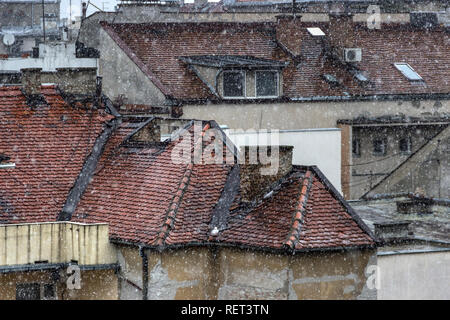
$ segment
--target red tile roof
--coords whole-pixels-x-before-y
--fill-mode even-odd
[[[16,223],[50,221],[54,221],[62,208],[69,191],[72,187],[82,167],[86,157],[90,152],[94,142],[102,130],[104,123],[110,120],[111,116],[99,111],[69,107],[53,86],[42,86],[41,91],[47,105],[33,107],[27,104],[27,100],[19,87],[0,87],[0,153],[9,156],[16,165],[14,169],[0,169],[0,223]]]
[[[228,228],[217,237],[217,241],[222,241],[250,247],[256,244],[263,247],[276,249],[299,250],[369,246],[375,244],[364,224],[359,219],[345,204],[328,182],[323,180],[316,168],[310,169],[306,168],[294,167],[293,171],[287,175],[287,180],[282,183],[272,196],[264,200],[254,207],[248,208],[243,207],[235,209],[230,216]]]
[[[179,56],[208,55],[244,55],[291,62],[283,72],[283,93],[287,98],[304,97],[342,96],[348,94],[356,96],[367,95],[450,93],[450,55],[447,54],[450,49],[449,33],[442,27],[430,30],[413,29],[402,25],[383,25],[381,29],[370,30],[359,24],[352,24],[349,36],[353,42],[353,46],[362,48],[362,62],[355,65],[359,70],[365,73],[371,82],[368,86],[359,85],[346,67],[330,58],[321,41],[308,34],[306,27],[320,27],[328,36],[330,27],[329,23],[315,23],[299,22],[282,25],[271,23],[159,23],[137,24],[114,24],[102,23],[103,27],[131,58],[155,83],[166,95],[181,99],[215,99],[208,87],[179,60]],[[393,66],[397,62],[407,62],[423,77],[424,83],[410,82]],[[334,74],[343,85],[333,89],[323,78],[324,73]],[[293,58],[288,52],[298,56]]]
[[[145,73],[152,79],[157,79],[156,84],[164,94],[180,99],[197,98],[214,98],[213,94],[203,82],[179,60],[179,56],[202,55],[249,55],[259,58],[273,59],[278,57],[276,52],[280,52],[271,34],[268,25],[260,23],[239,24],[233,23],[162,23],[140,24],[114,24],[102,23],[103,27],[125,52],[138,66]]]
[[[110,236],[113,240],[159,248],[220,243],[226,245],[237,245],[278,250],[369,246],[375,244],[372,239],[350,213],[348,209],[317,173],[296,168],[290,173],[275,194],[250,210],[237,199],[235,208],[222,214],[229,214],[228,227],[215,238],[210,237],[211,224],[216,207],[223,194],[232,166],[227,164],[182,163],[178,164],[172,160],[173,152],[179,141],[173,140],[162,146],[144,146],[137,148],[123,143],[136,128],[136,124],[123,122],[109,141],[101,158],[92,181],[85,192],[76,211],[72,217],[73,221],[92,223],[102,222],[110,224]],[[213,123],[204,123],[203,131],[208,129]],[[192,125],[185,129],[193,136]],[[191,152],[194,152],[193,146],[196,142],[192,138]],[[301,216],[297,218],[297,212],[302,212]],[[289,243],[291,236],[296,239]]]

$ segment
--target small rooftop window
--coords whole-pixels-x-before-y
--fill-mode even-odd
[[[395,66],[408,80],[413,81],[423,81],[423,79],[409,64],[405,63],[394,63]]]
[[[324,74],[323,77],[325,81],[329,84],[333,86],[336,86],[340,84],[339,80],[333,75],[329,74]]]
[[[320,28],[316,27],[309,27],[311,28],[307,28],[307,30],[312,36],[316,37],[325,36],[325,34]]]

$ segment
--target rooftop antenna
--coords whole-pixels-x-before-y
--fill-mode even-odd
[[[46,38],[45,25],[45,15],[44,0],[42,0],[42,11],[43,27],[43,33],[44,43],[46,42]]]

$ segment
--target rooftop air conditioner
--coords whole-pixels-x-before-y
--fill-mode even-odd
[[[360,62],[362,58],[362,52],[361,48],[345,48],[344,51],[344,58],[345,62]]]

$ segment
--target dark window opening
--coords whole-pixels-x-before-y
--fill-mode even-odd
[[[352,150],[353,156],[358,157],[362,156],[361,155],[360,144],[360,139],[358,138],[354,138],[352,142]]]
[[[244,95],[244,82],[245,78],[243,73],[238,71],[236,72],[225,72],[223,75],[223,91],[224,97],[243,97]]]
[[[374,139],[373,142],[373,151],[374,155],[381,156],[385,155],[386,153],[386,149],[387,143],[386,139]]]
[[[52,284],[45,284],[43,290],[43,299],[48,300],[55,299],[55,286]]]
[[[40,284],[36,283],[30,283],[28,284],[17,284],[16,289],[16,300],[40,300]]]
[[[411,153],[411,137],[405,137],[399,140],[399,148],[400,152],[405,153]]]
[[[256,95],[259,97],[274,97],[278,96],[278,73],[274,71],[256,71]]]

